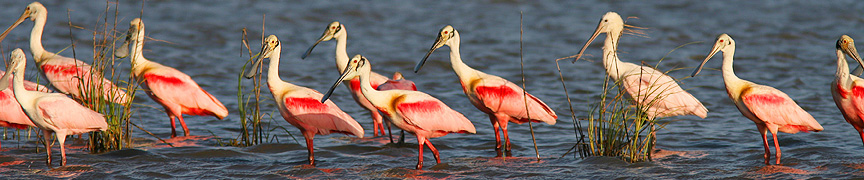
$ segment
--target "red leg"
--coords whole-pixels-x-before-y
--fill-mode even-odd
[[[418,150],[419,155],[418,160],[418,164],[416,165],[416,169],[418,170],[422,169],[423,165],[423,156],[424,142],[426,141],[425,137],[419,136],[417,136],[418,140],[419,148],[419,152]]]
[[[511,146],[509,138],[509,134],[507,124],[508,126],[508,121],[504,120],[506,121],[500,122],[499,123],[500,127],[501,126],[502,131],[502,135],[503,135],[505,140],[504,145],[505,153],[506,151],[509,155],[509,152],[511,152]]]
[[[379,132],[379,127],[383,127],[383,125],[381,125],[382,118],[378,111],[376,110],[370,110],[370,115],[372,116],[373,122],[373,137],[377,137]],[[381,131],[382,135],[384,135],[383,132],[383,128]]]
[[[179,115],[176,115],[184,131],[184,136],[188,136],[190,135],[189,130],[187,127],[187,126],[182,116],[182,114],[177,114]]]
[[[65,166],[66,164],[65,147],[65,142],[66,134],[56,133],[57,138],[60,145],[61,151],[61,166]]]
[[[499,124],[497,119],[495,115],[494,114],[490,114],[489,117],[492,124],[495,135],[496,145],[495,147],[496,151],[500,151],[501,147],[501,139],[499,133]]]
[[[439,152],[438,151],[428,139],[426,139],[425,143],[433,153],[434,157],[436,161],[436,163],[440,164]]]
[[[769,146],[767,141],[766,128],[762,126],[758,126],[759,131],[760,131],[763,142],[763,144],[765,152],[764,157],[766,166],[768,164],[769,164],[770,157],[770,153]]]
[[[46,164],[49,168],[52,167],[51,162],[52,162],[51,155],[51,141],[50,136],[52,132],[48,130],[43,130],[43,134],[44,142],[46,150],[47,156]]]
[[[176,130],[175,117],[174,115],[169,113],[169,116],[172,129],[171,134],[171,138],[176,137]]]
[[[777,133],[776,131],[772,131],[772,134],[774,142],[775,149],[776,153],[775,152],[776,160],[776,164],[779,165],[780,165],[781,151],[781,149],[779,147],[779,141],[777,139]]]
[[[308,156],[309,164],[314,166],[315,165],[314,154],[314,149],[313,151],[314,144],[313,139],[315,134],[309,133],[305,133],[304,131],[304,136],[306,140],[306,143],[308,151]]]

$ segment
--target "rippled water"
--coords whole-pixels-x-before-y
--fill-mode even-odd
[[[171,148],[136,129],[136,148],[100,154],[89,154],[83,150],[83,140],[72,140],[68,167],[50,169],[44,165],[44,151],[34,138],[6,139],[0,152],[0,172],[8,178],[252,178],[619,178],[864,178],[863,146],[858,134],[843,119],[830,97],[829,88],[835,69],[834,41],[842,34],[864,39],[864,18],[859,14],[864,5],[853,1],[786,1],[768,2],[670,1],[664,2],[574,1],[458,1],[400,2],[310,1],[293,2],[196,0],[192,1],[147,1],[142,9],[149,37],[169,42],[149,41],[145,54],[149,59],[174,67],[188,74],[229,108],[231,114],[225,121],[209,117],[186,117],[193,136],[170,139],[177,147]],[[762,149],[758,132],[752,122],[741,115],[726,97],[719,71],[709,70],[698,78],[682,79],[682,86],[703,102],[710,111],[707,119],[690,116],[663,119],[671,123],[658,134],[659,157],[652,162],[629,164],[615,158],[601,157],[578,159],[570,155],[560,158],[576,141],[567,106],[555,69],[554,59],[573,55],[590,36],[602,14],[613,10],[624,16],[636,16],[626,23],[647,28],[647,38],[631,36],[622,37],[619,49],[623,61],[655,63],[675,47],[691,42],[702,42],[681,48],[669,54],[660,66],[661,70],[688,68],[670,73],[675,78],[685,78],[708,52],[715,37],[721,33],[729,33],[737,41],[736,70],[739,77],[778,88],[791,96],[823,125],[825,131],[816,133],[780,134],[779,139],[783,153],[783,166],[765,166],[762,162]],[[375,70],[385,75],[400,70],[422,90],[440,99],[473,121],[478,134],[454,134],[431,140],[441,152],[442,163],[436,165],[428,152],[424,170],[415,171],[417,147],[410,135],[405,146],[389,145],[384,137],[357,138],[340,135],[316,136],[317,168],[307,167],[305,144],[294,142],[283,130],[274,130],[280,142],[242,148],[218,146],[217,138],[235,138],[239,133],[236,97],[236,78],[245,59],[240,56],[240,29],[246,26],[253,37],[261,33],[261,15],[266,13],[266,33],[278,35],[284,44],[281,75],[284,80],[323,91],[338,77],[333,62],[334,41],[321,44],[307,60],[300,60],[301,53],[318,38],[326,25],[336,19],[345,24],[349,34],[349,54],[361,53],[375,62]],[[519,83],[519,11],[524,12],[525,65],[528,90],[554,108],[561,117],[556,125],[534,124],[542,161],[536,162],[527,124],[510,126],[514,158],[495,158],[493,134],[487,116],[468,103],[448,62],[447,49],[434,53],[421,74],[409,73],[431,45],[438,30],[449,23],[459,30],[462,38],[462,56],[468,66]],[[76,51],[78,58],[90,63],[93,27],[104,11],[105,3],[90,2],[45,1],[49,18],[43,42],[48,51],[57,51],[70,45],[70,33],[67,24],[67,8],[73,23],[86,29],[74,29],[71,36],[78,44]],[[597,101],[604,75],[599,57],[595,56],[589,61],[561,64],[578,117],[585,117],[592,102]],[[134,122],[161,137],[171,136],[167,118],[152,100],[140,93]],[[345,88],[338,88],[332,99],[371,132],[369,114],[355,104]],[[27,21],[2,42],[4,53],[18,46],[27,50],[31,22]],[[29,2],[1,1],[0,26],[8,27]],[[141,2],[122,1],[118,29],[126,30],[129,20],[139,16]],[[271,105],[263,108],[275,115],[275,125],[288,126]],[[602,43],[595,42],[586,53],[598,55]],[[719,69],[720,59],[706,66]],[[286,127],[292,134],[299,135],[297,128]],[[68,50],[61,55],[72,56]]]

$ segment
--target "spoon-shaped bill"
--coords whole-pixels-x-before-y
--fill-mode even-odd
[[[0,35],[0,43],[5,38],[10,31],[19,25],[26,19],[29,17],[30,13],[30,9],[28,7],[17,20],[8,28],[1,34]]]
[[[244,73],[244,77],[248,79],[251,78],[260,73],[260,67],[263,63],[263,60],[266,56],[268,54],[273,50],[273,48],[264,44],[266,45],[263,45],[260,52],[254,57],[252,58],[256,58],[254,62],[252,62],[252,66]]]
[[[597,28],[595,28],[595,31],[589,39],[583,46],[579,52],[576,57],[572,62],[573,63],[574,63],[579,59],[580,59],[582,55],[587,48],[594,39],[600,34],[601,30],[601,23],[600,25],[599,23]]]
[[[723,43],[715,43],[715,44],[708,56],[706,57],[692,74],[691,77],[695,77],[701,71],[703,67],[707,62],[709,60],[718,52],[722,49]]]

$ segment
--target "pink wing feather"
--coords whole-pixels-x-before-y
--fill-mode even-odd
[[[417,92],[411,94],[410,99],[404,100],[396,105],[396,110],[403,118],[407,123],[415,126],[421,129],[429,131],[439,131],[461,133],[476,133],[475,127],[473,125],[464,115],[450,108],[445,104],[439,100],[427,94]]]
[[[530,94],[527,94],[528,102],[528,113],[526,113],[524,90],[515,84],[504,79],[496,77],[494,81],[492,77],[481,80],[474,88],[477,98],[489,109],[494,112],[507,114],[517,120],[511,122],[520,123],[526,122],[530,113],[530,120],[544,122],[553,126],[556,122],[557,116],[551,108],[539,99]]]
[[[50,124],[60,129],[67,130],[68,134],[67,135],[83,133],[98,130],[107,130],[107,124],[103,115],[84,107],[73,100],[61,94],[53,94],[51,95],[38,98],[36,103],[38,114]]]
[[[640,104],[649,108],[645,111],[652,117],[666,117],[692,114],[704,119],[707,115],[707,108],[697,99],[689,93],[685,91],[670,77],[652,68],[640,66],[642,73],[636,73],[623,77],[624,85],[630,96]]]
[[[128,101],[127,94],[116,86],[110,81],[102,77],[101,74],[91,74],[90,71],[91,66],[81,61],[74,59],[57,55],[46,62],[38,66],[40,70],[54,87],[58,89],[59,91],[70,94],[75,97],[81,97],[80,82],[82,77],[84,83],[91,83],[93,78],[98,78],[97,81],[101,81],[100,85],[102,89],[109,89],[99,91],[104,93],[103,96],[108,97],[116,97],[112,102],[123,104]],[[89,86],[84,86],[84,88],[89,88]]]
[[[164,101],[168,101],[180,105],[183,109],[183,114],[200,115],[213,115],[221,119],[227,116],[228,112],[226,107],[217,99],[205,91],[193,80],[188,75],[169,67],[155,69],[145,72],[143,76],[146,82],[146,86],[153,95]]]
[[[291,118],[309,127],[310,126],[317,129],[318,134],[326,135],[333,132],[337,132],[354,135],[361,138],[364,136],[364,130],[355,120],[329,100],[322,104],[320,100],[323,96],[322,94],[310,89],[306,89],[305,97],[285,97],[283,100],[285,107],[279,107],[286,109],[289,116],[286,120]]]
[[[751,85],[751,88],[742,92],[741,99],[746,106],[754,115],[767,124],[773,124],[779,126],[780,132],[792,133],[796,133],[800,131],[819,131],[823,130],[822,126],[808,113],[799,106],[786,94],[772,87],[759,85]]]

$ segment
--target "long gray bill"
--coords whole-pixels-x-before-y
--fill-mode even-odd
[[[700,73],[703,67],[716,53],[720,51],[720,45],[716,44],[715,45],[712,49],[711,53],[704,59],[698,67],[691,75],[691,77],[695,77],[698,73]]]
[[[576,57],[572,62],[573,63],[574,63],[579,59],[580,59],[582,55],[587,48],[594,39],[600,34],[600,30],[601,24],[598,23],[598,27],[595,28],[595,31],[589,39],[583,46],[579,52]]]
[[[244,73],[244,77],[248,79],[253,77],[259,73],[260,73],[260,67],[263,63],[263,59],[264,59],[266,53],[268,53],[272,50],[265,44],[262,48],[261,52],[258,54],[256,59],[252,64],[251,68],[246,71],[246,73]]]
[[[133,30],[130,26],[130,30],[127,33],[126,38],[124,42],[119,48],[115,48],[114,55],[118,58],[124,58],[128,56],[129,54],[129,45],[131,40],[132,42],[132,32]]]
[[[1,34],[0,35],[0,43],[7,36],[10,31],[22,23],[25,19],[29,17],[30,11],[29,13],[29,9],[28,9],[24,11],[24,12],[14,23]]]
[[[321,100],[321,103],[324,103],[332,94],[337,86],[341,84],[344,79],[346,78],[349,73],[348,72],[352,69],[349,67],[345,69],[342,74],[339,78],[328,90],[324,95]]]

